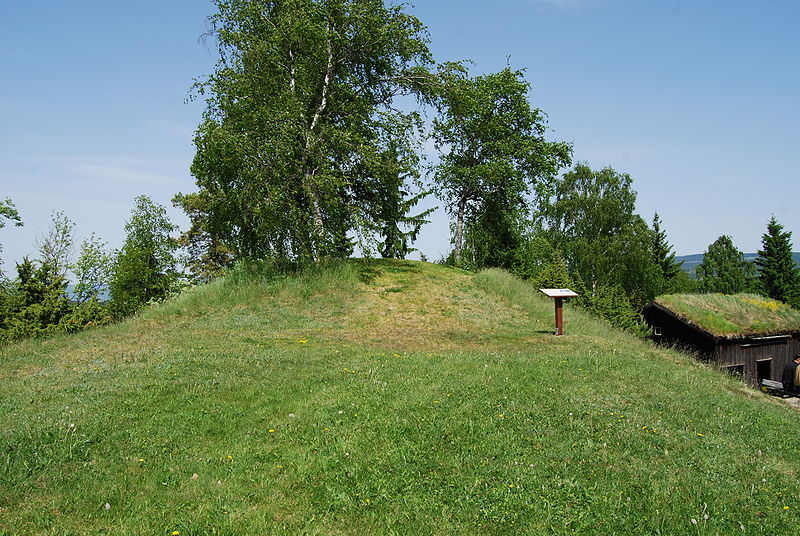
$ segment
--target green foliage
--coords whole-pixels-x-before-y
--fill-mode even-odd
[[[555,251],[550,243],[543,235],[542,231],[536,231],[527,235],[515,252],[515,257],[513,266],[511,272],[524,279],[530,279],[537,275],[544,265],[550,262]]]
[[[454,262],[461,266],[465,242],[471,245],[474,265],[479,266],[510,266],[514,250],[520,244],[519,219],[526,211],[526,197],[570,162],[571,148],[568,143],[545,141],[546,121],[542,111],[531,107],[528,97],[529,85],[524,79],[523,72],[509,69],[483,76],[471,77],[461,65],[450,63],[440,68],[441,89],[439,103],[441,118],[434,119],[434,139],[438,150],[444,151],[433,171],[436,192],[447,204],[448,211],[454,218]]]
[[[698,285],[701,292],[714,292],[726,294],[733,294],[751,291],[755,285],[755,269],[754,265],[746,261],[742,252],[735,247],[730,237],[723,235],[710,245],[704,255],[703,262],[697,266]]]
[[[24,226],[18,211],[10,197],[0,201],[0,229],[4,228],[6,224],[6,220],[13,222],[15,226]]]
[[[529,280],[535,288],[573,288],[576,284],[570,273],[566,262],[558,250],[554,249],[540,231],[526,238],[522,244],[515,251],[514,265],[512,271],[515,275]]]
[[[197,281],[208,281],[221,275],[224,269],[233,263],[233,255],[229,247],[215,237],[209,230],[208,222],[211,196],[206,190],[194,193],[186,194],[177,194],[173,199],[173,205],[182,209],[188,215],[190,222],[189,228],[181,234],[178,240],[178,246],[184,249],[187,255],[187,267]]]
[[[687,286],[689,279],[682,268],[683,261],[677,262],[672,247],[667,240],[666,233],[661,227],[662,221],[656,212],[653,217],[652,228],[652,243],[651,250],[654,261],[660,270],[661,278],[656,294],[669,294],[689,290]]]
[[[77,261],[72,268],[76,278],[73,293],[75,299],[78,304],[82,304],[92,300],[99,300],[100,295],[108,286],[111,278],[113,262],[113,256],[105,250],[107,243],[99,239],[92,233],[90,237],[84,240],[81,244]]]
[[[37,264],[26,257],[22,262],[17,264],[17,278],[6,298],[4,315],[0,319],[0,335],[5,342],[57,333],[59,323],[71,312],[71,306],[66,293],[67,280],[59,272],[55,266],[47,263]]]
[[[576,286],[579,296],[576,300],[577,303],[598,316],[605,319],[612,325],[643,337],[648,334],[649,330],[644,320],[631,303],[625,290],[619,285],[606,286],[602,285],[590,290],[580,284]]]
[[[401,259],[414,250],[410,245],[415,241],[421,227],[428,222],[427,216],[436,209],[431,208],[414,215],[410,214],[414,206],[428,195],[429,191],[422,191],[419,170],[420,157],[417,151],[419,136],[415,134],[420,127],[419,117],[414,113],[409,116],[385,117],[384,139],[374,148],[365,148],[364,153],[368,158],[360,180],[353,184],[354,202],[364,223],[360,227],[380,238],[379,252],[382,257]],[[412,186],[420,191],[416,194],[411,193]],[[368,249],[362,243],[362,250]]]
[[[13,222],[16,227],[24,226],[20,216],[13,202],[9,197],[5,199],[0,201],[0,229],[4,228],[7,222],[8,221]],[[0,253],[2,253],[2,244],[0,244]],[[0,258],[0,267],[2,264],[2,258]],[[0,279],[2,279],[2,272],[0,272]]]
[[[555,248],[563,253],[571,272],[582,280],[592,294],[600,288],[622,288],[629,301],[637,308],[652,299],[658,291],[661,272],[652,255],[652,234],[643,219],[634,212],[636,196],[630,175],[617,172],[609,167],[594,172],[587,164],[577,164],[574,169],[552,184],[548,195],[541,200],[538,217],[545,230],[545,235]]]
[[[758,267],[758,283],[762,292],[769,297],[789,304],[796,308],[800,308],[800,274],[792,256],[791,232],[785,231],[782,225],[773,216],[767,226],[767,231],[762,237],[762,248],[759,252],[754,264]]]
[[[176,247],[176,242],[171,235],[175,228],[168,218],[164,207],[154,203],[146,196],[138,196],[135,201],[135,206],[125,226],[126,238],[123,247],[117,254],[114,262],[113,273],[109,286],[112,300],[112,307],[117,316],[131,315],[151,300],[157,301],[165,298],[170,292],[177,280],[178,275],[175,266],[174,251]]]
[[[381,209],[359,194],[375,189],[361,187],[364,180],[393,181],[397,187],[397,159],[383,157],[393,150],[386,140],[396,139],[403,146],[409,131],[401,126],[415,121],[413,114],[404,114],[391,106],[398,94],[419,94],[431,78],[425,68],[431,61],[423,25],[399,6],[385,6],[383,0],[290,0],[266,3],[254,0],[216,1],[218,12],[211,17],[211,33],[219,43],[220,60],[214,73],[196,87],[207,99],[208,107],[195,138],[197,152],[191,168],[202,197],[202,228],[216,244],[224,244],[237,259],[281,257],[294,260],[347,256],[353,250],[352,233],[367,233],[386,223],[375,219]]]
[[[103,244],[93,236],[82,243],[80,256],[75,266],[69,263],[74,225],[61,211],[54,212],[49,232],[39,242],[40,256],[45,260],[38,263],[27,258],[17,265],[17,278],[13,281],[4,281],[0,290],[0,342],[5,343],[22,339],[44,337],[66,332],[73,333],[91,326],[108,324],[111,320],[106,304],[99,302],[99,292],[107,284],[110,261],[110,256],[103,251]],[[68,282],[64,273],[70,268],[74,269],[78,279],[74,288],[75,302],[71,301],[66,290]]]
[[[52,212],[50,225],[47,234],[36,238],[36,245],[39,251],[39,260],[43,265],[47,264],[61,276],[65,278],[72,265],[72,256],[74,252],[74,237],[75,223],[61,210]]]
[[[535,276],[531,278],[531,281],[536,288],[572,288],[576,286],[575,281],[569,273],[566,262],[557,250],[552,250],[549,260],[544,264]]]

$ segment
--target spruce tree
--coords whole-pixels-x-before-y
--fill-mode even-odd
[[[713,292],[727,294],[734,294],[753,290],[754,266],[744,259],[744,254],[734,246],[731,237],[723,235],[710,245],[704,255],[703,262],[696,268],[701,292]]]
[[[683,284],[687,278],[681,277],[683,261],[676,261],[675,254],[672,250],[672,246],[667,241],[666,233],[661,227],[662,221],[656,212],[653,218],[652,227],[652,249],[651,251],[653,260],[660,270],[661,281],[659,293],[668,293],[680,291]]]
[[[758,251],[758,256],[755,263],[758,268],[758,280],[761,291],[771,298],[784,302],[796,307],[800,304],[800,276],[792,255],[791,232],[784,230],[773,215],[767,226],[767,231],[762,237],[762,249]]]

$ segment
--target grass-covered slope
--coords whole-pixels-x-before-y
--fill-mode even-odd
[[[657,302],[688,322],[697,326],[714,335],[721,337],[736,337],[793,332],[800,332],[800,312],[781,302],[753,294],[737,294],[733,295],[715,294],[674,294],[657,297]]]
[[[553,303],[524,283],[496,270],[475,275],[423,263],[379,262],[367,267],[355,261],[298,277],[268,280],[242,274],[202,287],[117,326],[68,337],[11,346],[0,351],[0,535],[42,534],[219,535],[308,534],[312,535],[623,534],[794,534],[800,521],[798,415],[785,406],[679,354],[649,346],[567,306],[565,337],[552,337]]]

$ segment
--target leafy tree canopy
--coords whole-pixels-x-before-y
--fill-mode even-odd
[[[408,125],[420,122],[417,114],[405,114],[392,107],[396,96],[403,94],[425,95],[431,79],[428,69],[431,58],[423,25],[399,6],[387,7],[382,0],[215,0],[218,12],[211,17],[211,35],[218,40],[220,59],[215,72],[196,88],[207,97],[208,109],[195,137],[197,152],[191,168],[204,200],[203,228],[213,240],[231,250],[236,257],[304,259],[348,255],[352,249],[351,232],[356,228],[379,228],[381,211],[373,206],[362,185],[364,180],[398,179],[387,167],[397,166],[405,151],[394,151],[387,139],[407,148],[413,131]]]
[[[519,216],[526,212],[525,196],[552,178],[560,168],[570,163],[571,147],[568,143],[545,141],[546,121],[542,111],[531,107],[528,97],[530,86],[524,79],[522,72],[508,68],[496,73],[471,78],[461,64],[449,63],[440,68],[440,101],[441,117],[434,120],[434,140],[441,153],[439,164],[433,170],[436,192],[447,204],[448,211],[455,217],[454,234],[454,262],[461,263],[465,229],[469,225],[485,227],[484,233],[477,229],[473,235],[503,239],[485,249],[486,263],[498,265],[503,251],[512,251],[517,234],[515,229]]]
[[[44,265],[48,265],[64,278],[71,267],[74,250],[74,239],[75,223],[61,210],[52,212],[50,225],[45,235],[37,237],[36,244],[39,251],[39,261]]]
[[[117,254],[110,283],[110,291],[114,310],[119,317],[133,313],[149,301],[163,299],[171,290],[177,278],[173,253],[176,247],[176,242],[170,234],[176,229],[169,220],[164,207],[154,203],[146,196],[138,196],[131,217],[125,225],[126,238],[122,248]]]
[[[0,229],[4,228],[8,220],[16,226],[24,226],[18,211],[10,198],[0,200]],[[2,253],[2,246],[0,243],[0,253]],[[2,260],[0,257],[0,265],[2,265]],[[2,275],[1,271],[0,275]]]
[[[634,212],[636,196],[630,175],[617,172],[609,167],[596,171],[582,163],[550,185],[549,197],[541,199],[538,216],[548,238],[555,248],[562,252],[572,272],[578,274],[590,293],[601,287],[609,288],[617,286],[623,290],[634,305],[641,305],[652,299],[657,291],[660,273],[651,253],[652,235],[644,220]]]
[[[742,252],[735,247],[730,236],[723,235],[710,245],[704,255],[703,262],[697,266],[697,273],[699,281],[699,287],[702,292],[716,292],[724,294],[733,294],[752,290],[755,276],[754,265],[746,261]]]

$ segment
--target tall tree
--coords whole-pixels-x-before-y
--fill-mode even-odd
[[[176,247],[176,242],[171,235],[175,228],[168,218],[164,207],[154,203],[148,196],[138,196],[135,201],[135,206],[125,226],[126,238],[122,248],[117,254],[114,262],[113,273],[110,283],[110,290],[114,311],[119,316],[132,314],[149,301],[161,299],[168,295],[177,277],[173,253]]]
[[[601,287],[619,286],[634,305],[642,305],[651,299],[657,291],[660,271],[651,254],[652,235],[646,223],[635,211],[636,192],[632,189],[632,178],[609,167],[596,171],[586,164],[580,163],[552,184],[549,196],[540,201],[538,216],[548,238],[555,248],[562,252],[572,272],[582,280],[589,292],[596,292]]]
[[[73,267],[76,278],[76,283],[73,290],[73,294],[77,303],[82,304],[92,300],[98,300],[102,292],[106,291],[111,278],[113,262],[113,256],[106,251],[106,243],[98,238],[93,234],[81,243],[78,258]]]
[[[190,222],[189,228],[178,237],[178,246],[185,251],[187,259],[186,263],[190,272],[197,281],[207,281],[220,275],[225,267],[229,266],[234,260],[233,254],[230,248],[209,230],[209,209],[212,197],[206,189],[189,194],[177,194],[172,201],[174,206],[182,208],[189,218]]]
[[[690,280],[687,274],[682,269],[683,261],[676,261],[674,252],[666,237],[666,233],[662,228],[662,221],[658,214],[655,212],[652,223],[652,242],[651,251],[654,261],[659,268],[661,281],[657,293],[670,293],[686,291],[690,285]]]
[[[800,307],[800,274],[792,256],[791,232],[785,231],[782,225],[772,216],[767,226],[767,231],[762,237],[762,248],[758,253],[755,263],[758,268],[758,279],[761,290],[769,297],[789,304],[795,307]]]
[[[39,260],[42,265],[48,265],[60,276],[65,277],[71,267],[74,250],[74,239],[75,223],[62,211],[52,211],[51,220],[48,231],[45,235],[37,237],[36,245],[39,251]]]
[[[491,231],[477,234],[513,240],[518,217],[526,211],[525,197],[540,184],[554,176],[560,168],[570,163],[571,147],[568,143],[547,141],[544,137],[546,126],[543,111],[531,107],[528,97],[530,86],[524,79],[522,72],[506,68],[500,72],[471,78],[461,65],[450,63],[440,68],[441,91],[439,103],[442,116],[434,120],[434,138],[436,146],[442,153],[433,173],[437,195],[446,201],[448,210],[454,219],[454,262],[461,264],[466,227],[481,223]],[[496,243],[486,255],[488,259],[498,259],[497,248],[511,249],[512,244]]]
[[[696,271],[699,281],[699,287],[702,292],[714,292],[726,294],[733,294],[753,290],[755,273],[753,264],[746,261],[742,252],[735,247],[730,236],[723,235],[710,245],[704,255],[702,263],[698,265]]]
[[[295,260],[347,254],[352,247],[348,236],[355,226],[369,226],[374,210],[364,210],[356,185],[366,176],[384,177],[383,160],[372,158],[396,120],[405,116],[392,106],[396,95],[418,94],[431,77],[426,69],[431,60],[422,23],[398,6],[385,6],[383,0],[215,0],[218,12],[210,18],[211,32],[219,44],[220,60],[214,73],[198,86],[199,92],[208,96],[208,107],[195,139],[197,152],[191,169],[206,203],[205,229],[213,239],[230,247],[237,257],[263,258],[271,255]]]

